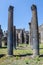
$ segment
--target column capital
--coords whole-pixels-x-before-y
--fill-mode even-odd
[[[1,26],[0,24],[0,28],[1,30]]]
[[[31,7],[31,9],[32,11],[37,9],[36,5],[33,4]]]
[[[10,5],[8,9],[8,11],[15,9],[14,8],[14,7]]]
[[[31,22],[27,23],[30,25],[31,25]]]

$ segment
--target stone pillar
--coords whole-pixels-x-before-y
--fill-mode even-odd
[[[29,36],[30,35],[26,34],[26,43],[29,44]]]
[[[22,30],[20,30],[20,43],[24,43],[24,29]]]
[[[3,43],[2,45],[5,46],[7,46],[7,31],[4,31],[2,39]]]
[[[1,24],[0,27],[0,47],[2,47],[1,38]]]
[[[0,24],[0,28],[1,30],[1,26]]]
[[[20,43],[22,43],[22,29],[20,32]]]
[[[7,41],[8,45],[8,55],[12,56],[13,54],[13,8],[15,7],[11,6],[10,6],[8,10],[8,43]]]
[[[22,43],[24,43],[24,30],[22,30]]]
[[[31,45],[31,22],[29,22],[29,45]]]
[[[13,46],[16,50],[16,26],[14,26],[13,29]]]
[[[33,19],[32,17],[31,22],[31,49],[33,49],[33,21],[32,23]]]
[[[26,32],[24,30],[24,42],[26,45]]]
[[[29,29],[30,27],[29,36],[29,43],[31,47],[32,50],[33,48],[33,40],[32,36],[33,38],[32,33],[32,27],[33,29],[32,22],[32,18],[30,23],[29,21]]]
[[[35,56],[39,55],[39,36],[38,32],[39,34],[38,29],[38,22],[37,13],[37,9],[36,5],[32,5],[31,7],[32,13],[32,23],[33,27],[32,31],[33,39],[33,56]]]
[[[18,32],[16,28],[16,48],[18,45]]]
[[[2,47],[2,39],[3,33],[1,28],[1,24],[0,27],[0,47]]]

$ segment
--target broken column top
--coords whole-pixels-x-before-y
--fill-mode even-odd
[[[16,26],[13,26],[13,28],[16,28]]]
[[[31,7],[31,10],[36,10],[37,9],[36,5],[33,4]]]
[[[13,10],[14,7],[10,5],[8,10]]]
[[[16,30],[16,26],[13,26],[13,30]]]
[[[31,22],[27,23],[30,25],[31,25]]]
[[[0,24],[0,28],[1,30],[1,26]]]

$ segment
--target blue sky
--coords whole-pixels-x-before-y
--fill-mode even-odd
[[[14,24],[16,27],[17,28],[25,28],[25,30],[29,30],[29,25],[28,24],[31,20],[32,14],[31,10],[31,6],[32,4],[36,4],[37,5],[38,17],[38,21],[39,25],[43,24],[43,0],[0,0],[0,24],[3,30],[7,30],[8,22],[8,8],[10,5],[14,6]]]

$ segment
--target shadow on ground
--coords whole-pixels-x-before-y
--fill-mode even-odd
[[[18,56],[19,57],[31,56],[33,54],[28,53],[30,54],[26,54],[14,55],[14,57]]]
[[[0,58],[6,55],[4,54],[0,54]]]
[[[42,49],[43,49],[43,48],[39,48]]]
[[[39,56],[39,57],[43,57],[43,54]]]
[[[0,49],[6,49],[8,47],[1,47]]]

